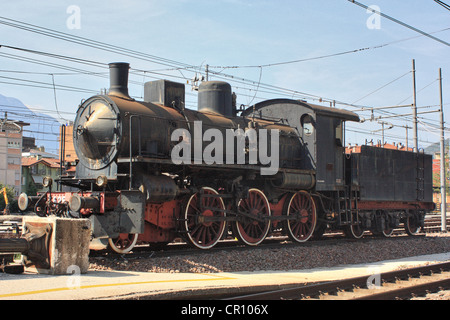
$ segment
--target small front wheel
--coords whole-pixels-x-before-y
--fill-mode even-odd
[[[123,254],[126,253],[130,252],[135,246],[137,242],[139,234],[131,234],[121,233],[119,237],[112,239],[111,237],[108,241],[108,249],[115,253]]]

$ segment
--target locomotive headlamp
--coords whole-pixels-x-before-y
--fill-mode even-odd
[[[51,186],[53,182],[52,178],[47,176],[43,178],[43,186],[46,187],[51,187]]]
[[[103,175],[102,176],[98,176],[96,180],[96,185],[100,187],[102,187],[106,186],[108,181],[107,182],[107,177]]]

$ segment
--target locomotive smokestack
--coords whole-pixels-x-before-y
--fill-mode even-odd
[[[128,93],[128,80],[130,64],[126,63],[119,62],[119,63],[109,63],[110,73],[110,83],[109,94],[112,95],[117,96],[128,99],[132,99],[131,98]]]

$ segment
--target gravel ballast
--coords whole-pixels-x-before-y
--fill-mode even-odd
[[[300,245],[272,248],[256,247],[243,250],[223,250],[211,252],[196,251],[189,255],[161,257],[149,254],[136,258],[129,258],[125,255],[114,258],[96,257],[90,257],[90,270],[107,270],[149,272],[182,273],[208,273],[254,271],[270,270],[280,271],[310,269],[320,267],[332,267],[341,265],[367,263],[431,254],[450,252],[450,234],[442,234],[438,233],[425,236],[405,237],[401,236],[385,239],[374,239],[359,241],[333,241],[328,244],[324,242],[317,245]]]

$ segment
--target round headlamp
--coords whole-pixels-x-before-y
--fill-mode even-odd
[[[44,187],[48,187],[52,186],[53,181],[51,177],[46,176],[46,177],[43,178],[43,185]]]
[[[102,187],[106,186],[108,181],[106,176],[102,175],[103,176],[98,176],[96,180],[96,184],[98,187]]]

